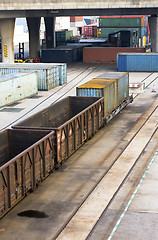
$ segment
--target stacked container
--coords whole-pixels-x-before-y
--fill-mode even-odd
[[[0,63],[0,73],[1,71],[3,77],[3,75],[7,75],[13,73],[18,73],[19,71],[26,72],[26,71],[31,72],[35,72],[35,70],[38,74],[38,90],[49,90],[59,85],[59,81],[60,69],[59,65],[52,65],[40,63]]]
[[[82,35],[83,33],[83,35],[96,38],[97,36],[97,26],[95,25],[87,25],[89,26],[84,26],[83,29]]]
[[[73,36],[73,31],[71,30],[72,31],[65,30],[61,30],[63,31],[57,31],[55,32],[56,38],[56,42],[57,46],[61,46],[66,44],[68,40],[72,38]]]
[[[43,49],[42,52],[42,58],[43,62],[50,63],[69,63],[82,60],[83,58],[83,51],[84,47],[88,46],[92,46],[89,44],[83,44],[71,43],[73,44],[68,44],[64,46],[53,48],[47,49]]]
[[[123,101],[128,99],[129,97],[129,73],[121,72],[107,72],[103,74],[94,79],[94,80],[105,81],[113,81],[115,82],[115,86],[117,99],[117,106],[123,102]]]
[[[108,38],[108,35],[111,33],[120,32],[118,31],[125,30],[129,30],[129,28],[125,28],[121,27],[123,28],[98,28],[97,31],[97,38]],[[141,37],[141,29],[139,28],[135,28],[135,30],[137,33],[138,37]]]
[[[117,105],[116,98],[116,92],[115,83],[112,81],[107,81],[97,80],[93,79],[95,80],[91,80],[84,84],[78,87],[77,86],[76,92],[77,90],[77,96],[98,97],[104,97],[104,117],[108,114],[109,114],[115,109]]]
[[[145,46],[146,41],[145,43],[144,39],[146,39],[148,35],[148,30],[147,32],[148,26],[148,16],[101,16],[103,17],[99,17],[99,27],[97,33],[97,37],[100,38],[107,38],[108,36],[108,34],[120,31],[121,30],[131,30],[133,33],[133,29],[137,34],[137,37],[142,39],[142,46]]]
[[[65,63],[51,63],[48,65],[53,66],[59,66],[59,85],[63,85],[63,84],[67,83],[67,64]]]
[[[73,46],[62,46],[60,47],[47,49],[43,49],[42,52],[42,58],[43,62],[50,63],[70,63],[76,61],[77,61],[77,49]]]
[[[20,73],[13,73],[13,74],[0,77],[0,107],[4,106],[8,104],[11,104],[24,98],[33,96],[37,94],[38,93],[37,80],[37,72],[23,73],[18,72]]]
[[[104,117],[105,117],[118,107],[123,101],[128,99],[129,97],[129,75],[126,73],[116,73],[110,72],[102,75],[97,78],[91,80],[84,84],[80,86],[76,89],[77,96],[98,97],[104,97]]]
[[[117,16],[106,16],[104,17],[104,16],[99,18],[99,27],[111,27],[112,29],[112,27],[116,28],[114,27],[120,28],[118,27],[134,28],[139,28],[142,24],[142,19],[141,17],[129,16],[119,16],[121,17]]]

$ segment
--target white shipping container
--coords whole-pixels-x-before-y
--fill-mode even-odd
[[[0,107],[10,104],[25,98],[28,97],[36,95],[38,93],[37,78],[37,72],[26,73],[18,72],[20,73],[16,73],[9,75],[0,77]]]

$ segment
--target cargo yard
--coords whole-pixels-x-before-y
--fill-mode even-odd
[[[0,240],[70,240],[133,240],[152,239],[157,240],[158,230],[157,226],[158,216],[157,200],[158,196],[158,131],[158,85],[157,20],[156,14],[150,15],[121,15],[102,16],[103,8],[98,16],[75,16],[59,15],[60,10],[47,12],[43,15],[29,17],[18,19],[3,19],[1,23],[0,50],[0,97]],[[5,26],[9,26],[7,35],[5,31]]]
[[[143,72],[118,73],[116,63],[89,63],[75,62],[67,65],[67,78],[62,78],[66,71],[63,64],[55,65],[51,64],[54,71],[46,68],[46,64],[42,65],[35,64],[33,69],[36,73],[38,93],[19,100],[2,107],[0,111],[0,139],[1,143],[0,152],[1,159],[0,176],[1,181],[0,204],[1,215],[0,226],[0,240],[22,239],[55,239],[70,240],[87,239],[91,240],[114,239],[150,239],[152,233],[152,239],[156,239],[158,231],[155,227],[157,220],[157,194],[158,135],[157,131],[158,125],[158,73],[154,69]],[[54,76],[54,85],[48,88],[47,77],[44,81],[44,88],[40,81],[41,71]],[[20,65],[15,66],[16,74],[20,74],[18,69]],[[1,65],[2,74],[7,70]],[[24,70],[29,65],[22,64]],[[135,91],[138,86],[144,87]],[[9,71],[13,71],[10,64]],[[133,95],[133,102],[129,96]],[[128,85],[131,86],[128,93]],[[36,74],[31,72],[26,74]]]

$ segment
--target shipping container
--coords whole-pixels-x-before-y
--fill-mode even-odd
[[[58,65],[60,69],[59,76],[59,85],[63,85],[63,84],[67,83],[67,64],[65,63],[56,63],[57,67]]]
[[[70,22],[83,22],[83,16],[70,16]]]
[[[27,192],[34,189],[45,177],[49,175],[54,168],[54,132],[45,130],[18,130],[8,129],[0,132],[0,218],[9,210],[20,200],[25,197]]]
[[[47,129],[55,131],[56,141],[56,157],[55,164],[57,165],[61,162],[67,158],[75,151],[88,139],[92,137],[103,125],[103,110],[104,112],[103,103],[103,98],[85,97],[66,97],[60,101],[37,113],[33,115],[27,119],[13,126],[13,128],[26,129]]]
[[[63,85],[63,84],[67,83],[67,64],[65,63],[49,63],[50,66],[59,66],[59,85]]]
[[[92,25],[88,26],[84,26],[82,34],[86,36],[90,36],[94,38],[98,37],[97,36],[97,26],[95,25]]]
[[[85,47],[83,50],[83,62],[88,63],[93,63],[102,62],[104,63],[117,62],[117,54],[122,52],[123,53],[130,52],[139,53],[143,53],[145,52],[145,48],[137,48],[119,47],[93,47],[89,48]]]
[[[79,43],[83,44],[89,44],[89,47],[106,46],[106,42],[108,42],[104,39],[89,39],[85,38],[87,39],[80,39]],[[87,47],[86,45],[84,46]]]
[[[147,27],[148,23],[148,16],[140,15],[126,15],[124,16],[100,16],[99,19],[99,26],[102,27]]]
[[[147,28],[148,27],[142,27],[141,30],[141,34],[142,38],[143,36],[147,36],[148,35]]]
[[[66,45],[67,42],[63,41],[59,41],[57,42],[56,40],[56,47],[58,47]]]
[[[117,65],[118,71],[122,72],[134,72],[132,71],[141,72],[158,72],[158,53],[140,53],[142,54],[136,53],[119,53],[117,56]]]
[[[35,72],[35,70],[38,74],[38,90],[49,90],[59,85],[59,75],[60,67],[58,66],[52,66],[48,64],[40,63],[0,63],[0,71],[2,74],[3,75],[7,75],[13,73],[17,73],[20,71],[27,72],[25,71],[32,72],[32,71]]]
[[[118,105],[117,100],[117,90],[115,84],[115,82],[111,80],[107,81],[97,80],[93,79],[95,80],[91,80],[82,85],[77,87],[76,90],[76,94],[77,96],[92,97],[103,97],[104,99],[104,117],[111,113]]]
[[[0,107],[2,107],[6,105],[11,104],[24,98],[33,96],[37,94],[38,94],[37,77],[37,73],[35,72],[27,73],[29,72],[25,73],[19,72],[21,73],[16,73],[5,76],[0,77]]]
[[[122,30],[131,30],[131,31],[135,30],[137,32],[137,36],[140,37],[141,37],[141,28],[129,28],[123,27],[125,28],[118,28],[120,27],[116,28],[105,28],[107,27],[102,28],[104,27],[100,28],[100,26],[97,30],[97,37],[100,38],[108,38],[108,36],[110,33],[114,33]]]
[[[89,46],[91,46],[91,44],[84,45],[86,44],[84,44],[70,43],[65,46],[57,47],[58,48],[44,49],[42,51],[42,58],[43,62],[47,62],[51,63],[56,62],[54,63],[60,62],[65,63],[69,63],[77,61],[82,61],[83,59],[83,48]]]
[[[66,42],[73,37],[73,32],[71,29],[70,31],[66,30],[61,30],[63,31],[57,31],[55,32],[57,44],[59,42]]]
[[[42,58],[43,62],[52,63],[57,63],[61,62],[62,63],[70,63],[76,61],[77,61],[77,49],[75,48],[63,46],[60,47],[48,49],[43,49],[42,52]]]
[[[107,72],[103,74],[93,79],[93,80],[98,81],[96,80],[103,81],[114,81],[115,85],[116,99],[116,105],[119,106],[124,100],[128,100],[129,96],[129,75],[128,73],[118,72]]]
[[[92,44],[88,43],[71,43],[69,44],[68,42],[67,46],[69,46],[73,47],[77,49],[77,61],[83,61],[83,49],[86,47],[92,47]]]
[[[135,18],[125,17],[121,16],[123,17],[117,17],[99,18],[99,27],[112,28],[125,28],[123,27],[130,28],[140,28],[142,26],[142,22],[141,18]]]

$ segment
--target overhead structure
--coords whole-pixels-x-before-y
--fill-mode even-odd
[[[27,18],[28,27],[29,31],[30,51],[30,57],[34,58],[39,57],[39,34],[40,18],[43,17],[45,18],[46,31],[46,44],[47,48],[51,47],[55,47],[55,17],[60,16],[92,16],[115,15],[152,15],[150,22],[151,29],[152,51],[157,53],[158,49],[158,6],[157,1],[153,0],[144,0],[130,1],[124,0],[120,1],[112,0],[104,0],[106,1],[98,0],[99,1],[93,0],[89,1],[85,0],[77,1],[79,0],[60,0],[62,1],[54,0],[55,1],[49,0],[37,0],[32,0],[30,5],[30,0],[6,0],[0,2],[0,33],[2,41],[2,62],[13,62],[14,58],[14,46],[13,41],[15,18],[23,17]]]

